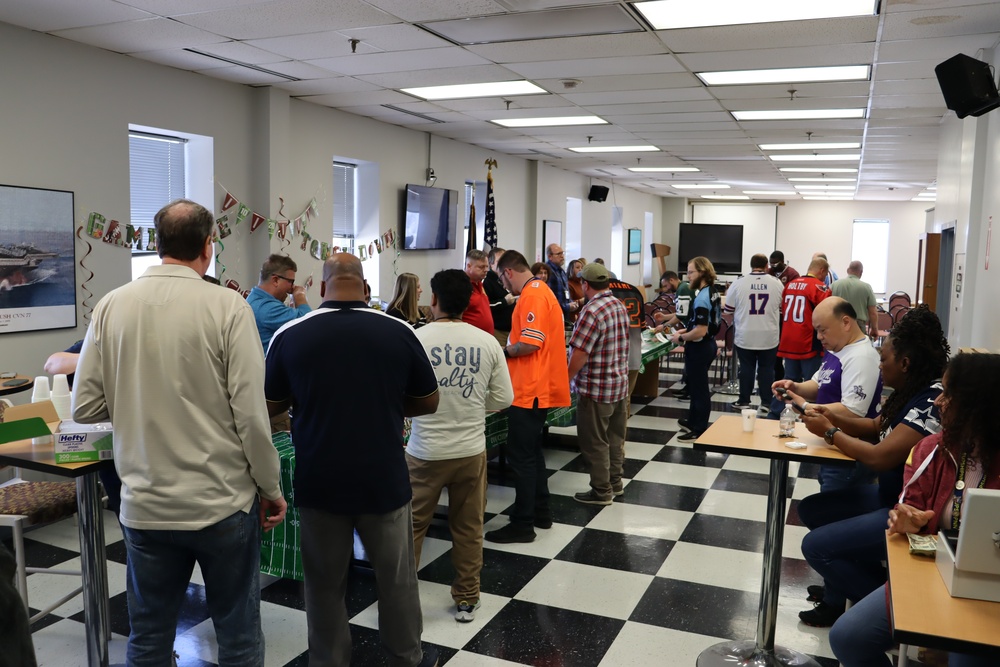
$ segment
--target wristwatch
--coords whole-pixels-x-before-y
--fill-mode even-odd
[[[837,427],[832,427],[824,433],[824,439],[827,444],[833,445],[833,440],[836,433],[843,430]]]

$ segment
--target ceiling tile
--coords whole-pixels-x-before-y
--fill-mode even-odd
[[[924,94],[902,95],[876,95],[872,100],[871,109],[907,109],[922,108],[926,112],[937,109],[938,115],[942,114],[945,107],[945,102],[941,93],[938,91]]]
[[[206,45],[198,49],[202,52],[249,64],[263,64],[280,62],[288,60],[288,58],[241,42],[230,41],[222,43]]]
[[[245,8],[253,5],[266,4],[276,0],[115,0],[121,4],[131,6],[161,16],[169,17],[192,13],[203,12],[234,8]],[[78,5],[91,4],[89,0],[82,2],[75,0]]]
[[[56,31],[51,34],[117,52],[128,53],[190,47],[227,41],[225,38],[169,19],[161,18],[153,18],[112,24]]]
[[[501,81],[518,79],[518,76],[502,66],[492,64],[457,67],[451,67],[440,69],[425,69],[403,72],[392,72],[357,76],[361,79],[385,88],[398,88],[420,86],[429,86],[459,84],[474,81]]]
[[[397,23],[398,19],[360,0],[338,0],[334,3],[327,0],[280,0],[280,1],[237,8],[183,15],[175,18],[183,23],[240,40],[256,39]]]
[[[329,79],[331,72],[303,62],[289,60],[275,63],[270,63],[264,66],[267,69],[300,79],[305,80]]]
[[[345,92],[314,96],[305,96],[298,98],[326,106],[337,107],[357,106],[366,105],[397,104],[415,101],[413,97],[399,92],[388,90],[375,90],[369,91]]]
[[[797,67],[870,64],[874,56],[874,43],[860,43],[839,45],[821,45],[814,47],[776,48],[765,48],[750,50],[704,53],[675,54],[679,60],[693,72],[784,68],[793,63]]]
[[[1000,8],[994,3],[888,14],[885,19],[882,36],[883,41],[922,39],[933,37],[949,37],[980,33],[993,33],[1000,32]]]
[[[78,0],[33,0],[29,2],[0,2],[0,21],[42,32],[48,32],[65,29],[152,18],[151,14],[110,0],[90,0],[85,3]]]
[[[562,78],[582,78],[611,75],[636,74],[655,74],[683,72],[684,68],[672,55],[662,54],[630,57],[587,58],[536,62],[510,63],[507,68],[529,79]]]
[[[975,53],[978,49],[991,47],[997,41],[997,34],[976,34],[957,37],[940,37],[912,40],[887,41],[881,44],[879,54],[880,62],[892,62],[922,60],[934,60],[940,62],[958,53]]]
[[[604,118],[616,124],[628,127],[634,126],[651,125],[655,126],[664,123],[688,123],[711,122],[724,122],[731,119],[731,115],[725,111],[720,110],[711,112],[629,115],[609,115]]]
[[[770,48],[799,47],[811,47],[817,45],[838,45],[852,43],[875,42],[878,25],[878,16],[868,16],[802,21],[747,24],[656,31],[656,35],[675,53],[689,53],[719,51],[754,50],[765,44]]]
[[[357,45],[354,53],[348,38],[340,32],[334,31],[326,31],[313,33],[261,39],[247,40],[247,44],[296,60],[309,60],[378,52],[383,50],[364,42]]]
[[[492,0],[367,0],[370,4],[407,21],[415,22],[505,13],[507,8]]]
[[[894,95],[903,94],[940,93],[940,87],[936,78],[923,79],[876,81],[874,88],[874,95]]]
[[[534,83],[550,91],[573,94],[629,90],[657,90],[679,88],[702,88],[698,79],[689,73],[671,73],[667,74],[644,74],[605,76],[593,76],[576,79],[577,83],[568,89],[562,82],[565,78],[543,79],[533,79]]]
[[[468,46],[469,50],[497,63],[505,63],[609,57],[634,56],[661,54],[666,53],[666,47],[652,34],[627,34],[625,35],[601,35],[581,37],[573,37]]]
[[[565,107],[577,108],[559,95],[532,95],[530,96],[519,96],[510,98],[510,109],[545,109]],[[494,110],[501,111],[507,109],[507,100],[500,98],[473,98],[471,99],[441,100],[437,101],[439,105],[457,111],[486,110]]]
[[[874,77],[875,81],[892,80],[925,79],[935,79],[934,68],[941,60],[922,60],[917,60],[901,62],[879,62],[874,69]]]
[[[415,26],[406,24],[394,24],[363,28],[356,28],[338,31],[347,39],[359,39],[363,44],[367,44],[383,51],[402,51],[433,48],[452,47],[452,43]]]
[[[603,105],[619,103],[636,103],[711,100],[711,96],[704,88],[676,88],[678,89],[654,90],[626,91],[587,93],[563,93],[562,97],[574,103],[582,106],[595,105]]]
[[[578,7],[536,12],[524,12],[423,23],[424,28],[453,42],[465,45],[545,39],[584,35],[641,32],[643,28],[624,7],[616,4]]]
[[[305,96],[378,90],[380,87],[349,77],[336,77],[330,78],[306,80],[295,82],[284,82],[276,86],[288,91],[296,96]]]
[[[779,98],[788,99],[791,95],[789,91],[794,90],[796,99],[811,98],[868,97],[871,85],[869,81],[859,81],[857,82],[837,82],[751,85],[709,86],[710,92],[720,100],[741,100]]]
[[[223,64],[219,60],[178,48],[156,51],[149,51],[131,54],[133,57],[181,69],[197,71],[216,68]]]
[[[209,77],[221,79],[244,84],[261,85],[273,84],[286,80],[281,77],[265,73],[252,69],[239,66],[232,66],[228,67],[216,68],[198,71],[198,73]]]
[[[355,54],[341,57],[310,60],[311,64],[346,75],[358,75],[446,68],[490,64],[488,61],[459,47],[364,54]]]
[[[669,114],[689,112],[700,112],[717,111],[721,108],[717,101],[707,100],[706,101],[668,102],[633,104],[619,104],[587,106],[586,110],[591,113],[602,117],[606,115],[627,116],[645,114]]]

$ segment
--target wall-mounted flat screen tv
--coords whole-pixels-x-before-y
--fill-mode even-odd
[[[458,216],[458,191],[408,184],[405,190],[405,208],[402,235],[404,240],[403,247],[407,250],[451,249],[456,247],[456,240]]]
[[[705,256],[712,262],[717,273],[741,274],[743,259],[743,233],[744,229],[742,225],[713,224],[680,224],[679,229],[678,272],[686,272],[688,261],[699,256]]]

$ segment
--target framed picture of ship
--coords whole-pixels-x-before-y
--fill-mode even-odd
[[[74,192],[0,185],[0,334],[75,327],[77,318],[74,244]]]

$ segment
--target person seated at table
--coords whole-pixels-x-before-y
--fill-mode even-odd
[[[878,485],[860,485],[811,495],[801,501],[798,507],[799,518],[810,531],[802,541],[802,553],[816,572],[824,576],[824,586],[808,586],[809,598],[817,606],[798,614],[804,624],[816,627],[829,627],[843,613],[846,599],[859,600],[884,582],[884,528],[889,509],[895,504],[903,485],[903,467],[909,452],[922,438],[940,431],[939,415],[933,402],[941,392],[940,380],[948,359],[949,346],[937,316],[924,305],[906,314],[881,348],[881,370],[884,383],[893,389],[880,414],[873,418],[838,415],[827,406],[813,406],[802,419],[809,430],[878,474]],[[873,446],[870,441],[877,438],[879,442]]]
[[[995,437],[994,405],[983,398],[993,394],[995,379],[1000,373],[1000,354],[958,354],[949,364],[943,377],[943,390],[935,402],[940,412],[943,429],[940,433],[922,439],[913,450],[904,470],[905,487],[899,503],[888,514],[889,534],[934,534],[941,528],[959,529],[961,515],[962,493],[956,488],[960,480],[965,488],[1000,489],[1000,439]],[[892,627],[889,619],[886,588],[884,584],[869,594],[840,617],[831,629],[829,637],[831,648],[844,667],[889,667],[891,663],[885,652],[893,646]],[[983,667],[997,665],[997,658],[952,654],[949,658],[949,667]],[[937,573],[933,572],[934,581],[927,584],[942,585]]]
[[[422,291],[419,277],[412,273],[401,273],[396,280],[393,298],[386,310],[386,314],[408,322],[411,326],[418,327],[426,324],[426,318],[421,314],[418,304]]]
[[[550,273],[547,264],[542,262],[535,262],[530,269],[533,276],[547,283]]]

